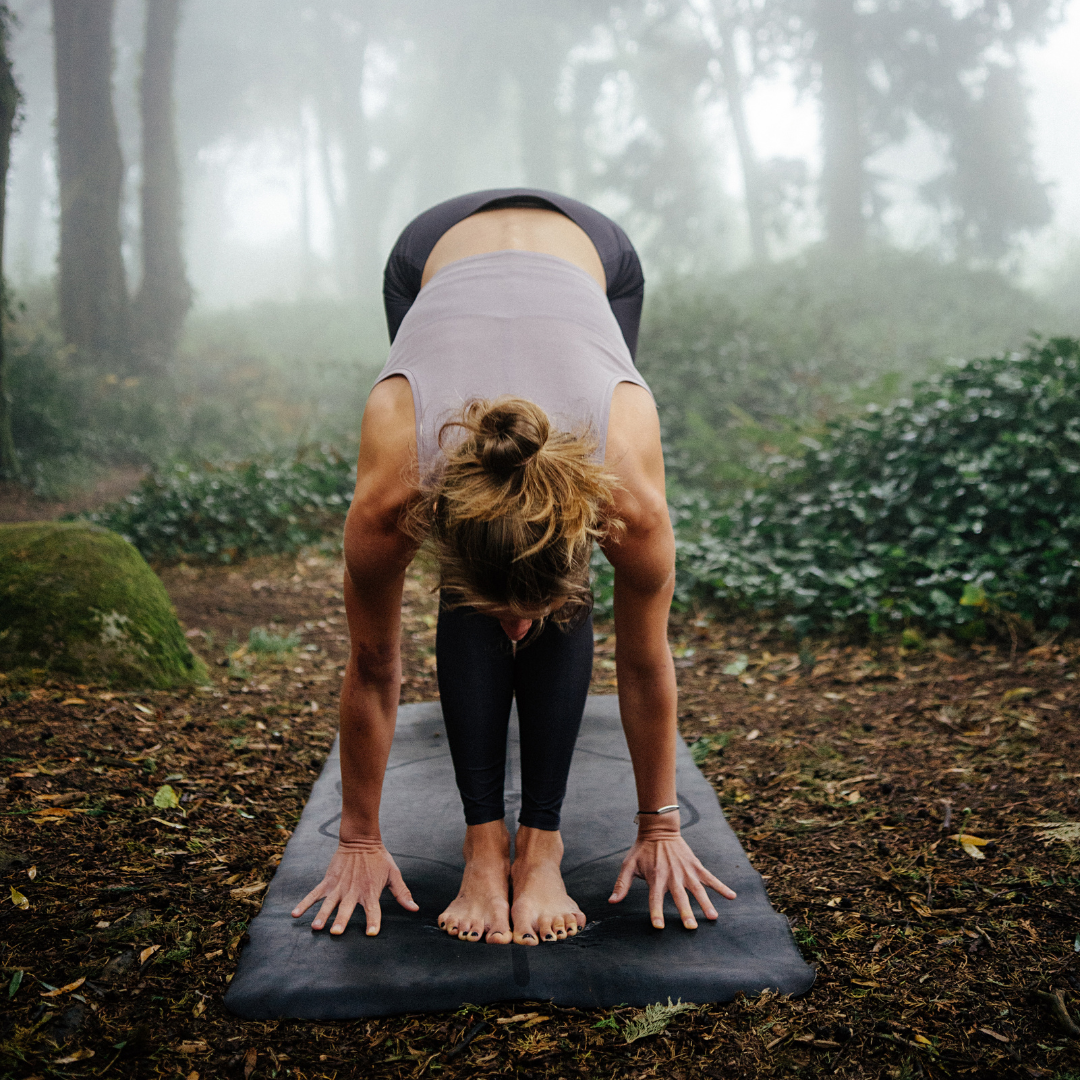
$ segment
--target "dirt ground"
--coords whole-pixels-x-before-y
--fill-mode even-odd
[[[1080,641],[1049,642],[1009,660],[1009,647],[965,648],[941,638],[913,651],[805,641],[800,650],[762,629],[692,613],[674,619],[671,634],[681,688],[680,723],[752,860],[819,976],[814,989],[797,1001],[766,994],[683,1012],[660,1034],[627,1044],[624,1029],[635,1011],[589,1012],[537,1003],[345,1023],[243,1022],[221,1005],[246,930],[335,733],[337,695],[347,643],[338,563],[315,554],[295,559],[257,559],[235,568],[180,566],[161,571],[194,647],[212,664],[214,686],[185,693],[116,693],[104,687],[0,678],[0,1009],[0,1075],[6,1077],[381,1078],[517,1076],[563,1078],[936,1077],[1034,1077],[1080,1080],[1080,759],[1077,723]],[[428,575],[411,574],[405,604],[403,701],[434,699],[434,604]],[[615,692],[612,627],[599,625],[594,692]],[[296,643],[283,655],[244,649],[253,626]],[[180,794],[179,808],[153,804],[165,783]]]
[[[135,489],[146,475],[146,470],[137,466],[120,466],[107,469],[87,490],[73,493],[63,500],[46,499],[35,496],[25,486],[7,481],[0,481],[0,523],[8,523],[56,519],[66,514],[93,510],[122,498]]]

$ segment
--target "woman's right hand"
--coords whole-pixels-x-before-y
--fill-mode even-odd
[[[338,912],[329,933],[336,935],[343,933],[356,906],[360,905],[366,913],[367,936],[378,935],[381,924],[380,896],[387,885],[398,903],[408,911],[418,911],[419,907],[413,899],[394,860],[380,840],[361,840],[340,843],[330,862],[322,881],[302,899],[290,914],[298,918],[320,898],[324,900],[312,924],[312,929],[321,931],[336,907]]]

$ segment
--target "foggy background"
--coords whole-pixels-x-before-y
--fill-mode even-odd
[[[380,272],[397,233],[418,211],[467,190],[520,185],[554,189],[591,203],[623,224],[641,253],[648,281],[640,364],[657,389],[672,476],[722,486],[766,429],[806,425],[871,399],[884,400],[947,359],[1019,348],[1031,330],[1052,335],[1080,329],[1080,14],[1063,0],[944,0],[926,5],[818,0],[646,0],[618,5],[589,1],[434,0],[182,0],[173,86],[182,203],[182,246],[193,303],[168,375],[176,405],[125,444],[97,456],[153,465],[171,457],[234,457],[320,439],[345,447],[355,440],[365,393],[387,350],[380,291]],[[59,209],[52,12],[49,0],[15,0],[10,50],[23,101],[8,183],[5,271],[25,309],[20,333],[45,341],[55,318]],[[121,234],[128,291],[140,283],[140,80],[148,0],[115,0],[113,95],[124,165]],[[152,405],[135,401],[140,373],[119,383],[106,355],[94,358],[95,386],[131,386],[130,416]],[[698,385],[704,395],[689,414],[686,394]]]
[[[753,55],[761,12],[704,0],[675,4],[548,3],[541,6],[483,0],[438,4],[281,0],[186,0],[178,44],[175,95],[182,168],[186,257],[197,309],[233,307],[267,299],[348,298],[370,303],[386,253],[400,228],[420,209],[473,188],[525,185],[556,189],[591,202],[626,226],[654,276],[665,269],[733,269],[751,258],[739,154],[718,59],[720,35],[732,35],[750,140],[764,172],[776,171],[770,258],[792,255],[822,237],[820,92],[790,56],[797,43],[766,44],[771,56]],[[994,64],[1016,73],[1031,115],[1027,132],[1034,179],[1045,185],[1053,218],[1010,236],[1009,252],[984,252],[1035,287],[1052,288],[1080,243],[1080,15],[1048,9],[1043,31],[1014,46],[996,46],[973,69]],[[6,254],[9,277],[21,287],[55,274],[59,218],[54,143],[55,95],[48,0],[17,0],[12,54],[25,116],[13,143]],[[898,121],[865,160],[875,186],[874,233],[894,245],[956,255],[955,206],[924,191],[950,170],[948,146],[919,116]],[[125,162],[124,254],[130,281],[138,280],[138,119],[136,97],[145,13],[143,0],[117,0],[114,92]]]

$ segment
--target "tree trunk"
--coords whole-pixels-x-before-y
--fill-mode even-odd
[[[748,222],[752,256],[755,263],[765,263],[769,259],[759,166],[750,136],[746,118],[742,83],[733,41],[733,29],[729,26],[721,28],[721,39],[718,59],[726,98],[734,132],[744,183],[744,199]]]
[[[866,226],[863,204],[866,188],[865,164],[866,146],[862,125],[862,82],[859,63],[856,18],[852,0],[817,0],[816,57],[820,67],[823,159],[821,194],[827,243],[837,253],[847,255],[858,254],[865,246]]]
[[[3,330],[6,322],[6,284],[3,274],[2,259],[7,176],[10,158],[10,145],[20,97],[13,75],[7,48],[11,14],[6,4],[0,4],[0,478],[14,478],[17,468],[11,425],[11,408],[5,385],[6,355]]]
[[[142,250],[143,279],[135,303],[135,319],[140,360],[148,371],[164,371],[174,358],[183,322],[192,302],[182,251],[181,184],[174,123],[173,80],[176,38],[180,12],[180,0],[148,0],[144,52],[140,91],[143,172],[141,198]]]
[[[123,175],[123,165],[111,92],[112,57],[111,32],[114,0],[52,0],[57,98],[57,138],[60,203],[59,308],[64,338],[86,358],[100,362],[108,358],[122,369],[130,365],[129,316],[119,220]]]

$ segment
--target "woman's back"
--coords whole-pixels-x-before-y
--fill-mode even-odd
[[[400,374],[409,380],[416,417],[417,451],[422,477],[438,464],[440,427],[471,400],[513,395],[536,403],[548,414],[555,428],[570,431],[589,429],[597,440],[599,457],[603,458],[612,393],[619,383],[628,382],[649,389],[635,369],[621,331],[602,289],[588,272],[563,258],[530,251],[500,250],[458,259],[441,268],[424,286],[401,325],[379,381]]]

